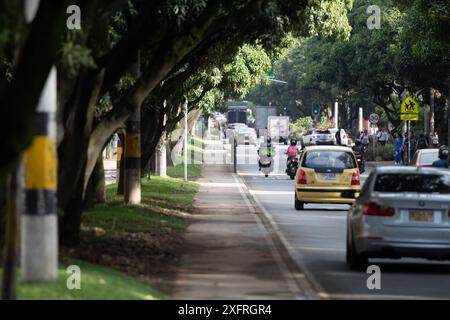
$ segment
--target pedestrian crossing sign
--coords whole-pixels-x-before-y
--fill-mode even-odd
[[[417,121],[419,118],[420,107],[417,101],[412,98],[412,97],[409,96],[401,103],[400,118],[402,120],[408,119],[407,120]]]

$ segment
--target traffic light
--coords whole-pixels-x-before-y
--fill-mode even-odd
[[[313,104],[312,110],[312,114],[315,116],[319,115],[320,111],[320,109],[319,105],[315,104]]]

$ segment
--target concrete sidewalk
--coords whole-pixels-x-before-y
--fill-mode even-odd
[[[181,258],[178,274],[174,282],[173,299],[304,299],[300,290],[289,276],[289,272],[263,224],[250,203],[240,182],[226,165],[204,165],[202,169],[202,177],[199,181],[201,186],[195,201],[195,212],[192,223],[185,234],[186,249]]]

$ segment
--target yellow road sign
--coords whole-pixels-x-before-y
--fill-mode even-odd
[[[419,114],[410,114],[402,113],[400,114],[400,118],[401,120],[405,120],[407,119],[411,121],[418,121],[419,119]]]
[[[418,115],[420,111],[420,107],[417,101],[415,101],[412,97],[408,96],[401,104],[401,114],[416,114]],[[405,119],[403,118],[401,117],[401,119]]]

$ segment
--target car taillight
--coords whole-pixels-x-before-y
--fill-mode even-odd
[[[297,183],[298,184],[307,184],[307,180],[306,173],[304,170],[300,170],[298,174]]]
[[[450,217],[450,209],[448,212],[448,216]]]
[[[363,214],[367,215],[376,216],[393,216],[395,213],[395,209],[390,207],[383,207],[374,202],[371,202],[364,204],[363,210]]]
[[[351,181],[351,185],[360,185],[360,176],[358,171],[354,171],[356,172],[353,172]]]

